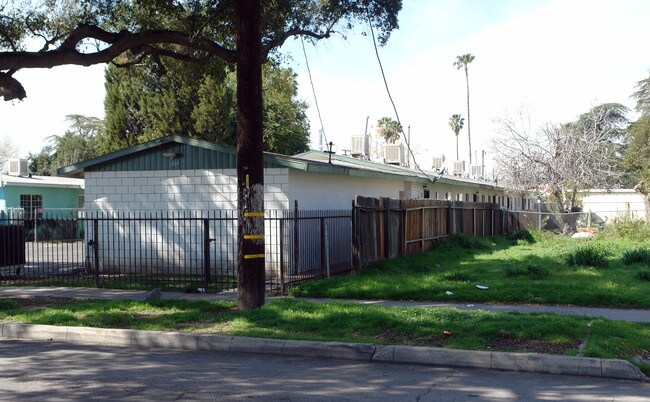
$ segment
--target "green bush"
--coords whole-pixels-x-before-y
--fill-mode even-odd
[[[643,241],[650,238],[650,225],[642,219],[637,219],[630,217],[626,217],[622,218],[614,218],[611,222],[607,224],[603,234],[614,237],[620,237],[638,241]]]
[[[608,264],[607,258],[610,253],[603,247],[591,244],[584,244],[576,247],[568,251],[565,257],[566,263],[570,266],[606,267]]]
[[[650,281],[650,269],[647,268],[643,268],[639,270],[634,274],[635,279],[642,281]]]
[[[650,263],[650,249],[643,247],[638,248],[624,251],[622,258],[624,265],[630,265],[636,263]]]

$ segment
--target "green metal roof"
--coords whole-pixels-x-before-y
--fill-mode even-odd
[[[208,141],[173,135],[143,143],[69,166],[58,169],[58,174],[62,176],[77,177],[83,177],[84,172],[101,171],[129,171],[152,170],[179,170],[202,169],[236,169],[236,147],[221,145]],[[274,154],[265,153],[264,167],[285,167],[283,163],[278,163]],[[177,155],[173,158],[164,155]]]
[[[58,169],[59,176],[82,177],[85,172],[108,171],[175,170],[210,169],[236,169],[236,148],[232,146],[220,145],[206,140],[194,139],[182,136],[173,135],[151,141],[65,167]],[[288,156],[266,152],[264,154],[264,168],[289,168],[307,172],[387,179],[398,179],[425,184],[433,179],[435,175],[400,166],[384,164],[335,154],[330,155],[320,151],[310,151],[293,156]],[[495,188],[493,184],[443,175],[436,180],[441,183],[463,184],[481,188]],[[177,156],[171,158],[172,153]]]

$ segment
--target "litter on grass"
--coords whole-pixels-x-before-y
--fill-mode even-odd
[[[453,295],[453,292],[449,291],[444,292],[448,295]]]
[[[476,285],[477,288],[482,290],[486,290],[490,288],[488,286],[480,285]]]

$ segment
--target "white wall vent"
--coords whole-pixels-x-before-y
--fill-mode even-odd
[[[458,160],[453,162],[453,174],[459,176],[465,175],[464,174],[466,169],[466,161],[458,161]]]
[[[402,144],[384,144],[385,162],[387,164],[392,164],[403,165],[405,162],[404,148]]]
[[[439,155],[437,156],[433,156],[432,163],[432,168],[437,169],[441,169],[444,167],[446,158],[445,159],[445,155]]]
[[[351,136],[351,149],[350,154],[353,156],[368,155],[369,147],[369,141],[367,136]]]
[[[480,178],[484,177],[484,166],[478,165],[475,165],[471,166],[471,176],[473,177]]]
[[[28,176],[29,172],[28,171],[28,159],[9,159],[9,175],[14,176]]]

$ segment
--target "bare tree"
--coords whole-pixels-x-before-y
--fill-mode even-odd
[[[592,108],[588,113],[583,114],[577,122],[565,124],[546,124],[533,133],[530,129],[529,118],[524,112],[515,117],[509,116],[498,120],[499,128],[496,136],[493,140],[493,147],[498,170],[499,184],[516,193],[534,192],[540,195],[550,194],[559,212],[565,213],[579,210],[577,194],[581,189],[600,187],[610,188],[617,184],[622,174],[619,163],[622,145],[621,128],[627,124],[623,114],[627,109],[619,104],[607,104]],[[565,232],[575,228],[565,226]]]
[[[0,139],[0,170],[9,159],[17,157],[19,152],[18,147],[7,137]]]

